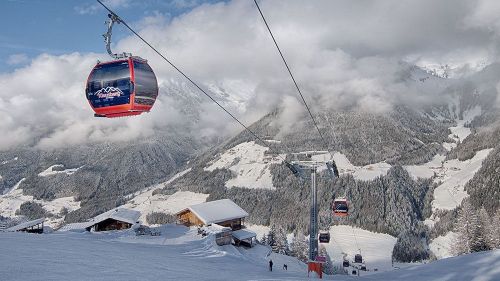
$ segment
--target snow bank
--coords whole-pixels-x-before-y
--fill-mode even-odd
[[[270,170],[270,165],[282,163],[280,157],[265,154],[270,148],[257,144],[253,141],[249,142],[242,143],[226,151],[215,160],[210,162],[208,166],[203,169],[206,171],[213,171],[218,168],[225,168],[230,170],[237,176],[225,182],[225,186],[229,188],[234,187],[259,188],[268,189],[275,189],[272,182],[272,176]],[[286,155],[282,155],[283,159]]]

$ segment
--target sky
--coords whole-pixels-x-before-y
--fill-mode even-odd
[[[396,103],[428,102],[436,99],[437,92],[418,90],[403,80],[408,64],[432,68],[449,65],[455,78],[466,77],[490,64],[498,62],[500,27],[500,0],[449,0],[437,1],[383,0],[361,1],[321,0],[310,1],[288,0],[260,0],[260,5],[305,96],[314,110],[347,108],[383,112],[389,110]],[[1,19],[0,46],[0,123],[0,151],[23,145],[45,148],[76,145],[89,142],[130,140],[154,135],[156,131],[164,129],[185,119],[179,108],[179,101],[166,94],[174,88],[189,90],[184,79],[177,74],[152,51],[122,26],[114,29],[112,50],[131,52],[147,59],[157,75],[160,86],[160,96],[151,113],[131,118],[106,119],[94,118],[84,95],[85,80],[96,61],[108,59],[101,34],[105,31],[106,12],[95,1],[51,0],[0,0]],[[281,126],[285,127],[296,118],[302,118],[304,112],[290,79],[253,2],[249,0],[213,1],[189,0],[159,1],[106,0],[109,6],[153,45],[202,86],[224,88],[230,100],[238,101],[228,105],[229,109],[245,123],[250,124],[274,108],[284,107]],[[203,96],[192,96],[201,100],[199,127],[207,134],[221,135],[232,134],[241,129]]]
[[[96,1],[88,0],[0,0],[0,10],[4,12],[0,18],[0,25],[4,27],[0,33],[0,72],[9,72],[27,64],[34,58],[41,54],[60,55],[75,52],[105,52],[102,34],[106,32],[105,20],[107,20],[107,12]],[[180,14],[184,13],[201,4],[202,0],[143,0],[139,1],[123,0],[109,0],[105,2],[130,23],[136,22],[148,16],[160,14],[168,20]],[[117,41],[127,35],[124,28],[118,27],[115,32],[113,39]],[[208,3],[215,1],[202,1]]]

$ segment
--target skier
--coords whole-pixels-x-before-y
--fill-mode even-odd
[[[283,269],[287,271],[287,264],[284,264],[283,267]]]
[[[272,271],[273,262],[271,259],[269,262],[269,270]]]

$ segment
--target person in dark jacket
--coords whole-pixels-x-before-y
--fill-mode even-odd
[[[273,262],[271,259],[269,262],[269,270],[272,271],[273,263]]]
[[[283,269],[287,271],[287,264],[284,264],[283,267]]]

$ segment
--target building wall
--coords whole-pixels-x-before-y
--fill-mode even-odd
[[[200,226],[205,224],[195,215],[195,214],[188,210],[184,212],[177,215],[177,220],[181,223],[187,226]]]

